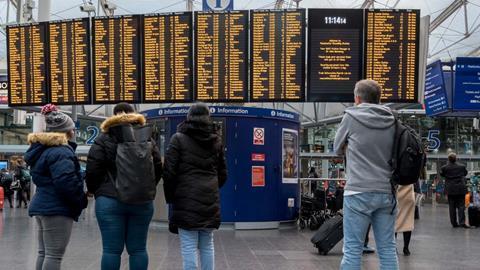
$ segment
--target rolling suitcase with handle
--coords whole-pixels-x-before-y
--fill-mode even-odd
[[[330,250],[341,240],[343,239],[343,218],[341,215],[337,215],[325,221],[323,224],[311,239],[311,241],[318,250],[319,254],[327,255]]]

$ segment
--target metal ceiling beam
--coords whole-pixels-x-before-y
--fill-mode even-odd
[[[361,8],[362,9],[367,9],[373,7],[374,3],[374,0],[366,0],[362,3]]]
[[[392,8],[396,8],[400,1],[401,0],[397,0],[393,6],[392,7]]]
[[[460,8],[468,2],[465,0],[455,0],[437,17],[430,23],[430,29],[429,33],[431,33]],[[465,16],[467,16],[466,13]]]

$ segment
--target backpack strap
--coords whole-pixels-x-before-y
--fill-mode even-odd
[[[392,208],[391,215],[393,215],[394,211],[395,210],[397,205],[396,192],[396,185],[393,180],[393,174],[396,169],[396,157],[398,153],[398,149],[397,145],[398,143],[397,139],[398,127],[398,120],[394,113],[394,120],[395,118],[394,125],[394,134],[391,153],[391,158],[389,162],[389,163],[392,168],[392,177],[390,180],[391,189],[392,195],[392,199],[394,204]]]

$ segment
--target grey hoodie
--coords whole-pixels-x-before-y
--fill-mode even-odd
[[[358,106],[347,108],[337,131],[334,143],[334,151],[339,155],[343,155],[346,147],[346,172],[347,182],[345,190],[361,192],[370,192],[391,193],[391,188],[390,181],[392,169],[388,162],[391,158],[391,154],[394,137],[394,127],[395,119],[390,108],[385,106],[376,104],[363,103]]]

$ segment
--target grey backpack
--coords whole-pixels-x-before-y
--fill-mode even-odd
[[[136,127],[128,126],[124,126],[122,132],[122,138],[117,145],[115,165],[116,163],[116,176],[114,183],[117,192],[118,198],[121,202],[133,204],[139,204],[148,202],[154,200],[156,193],[156,187],[154,163],[152,154],[154,145],[152,141],[152,129],[148,126]]]

